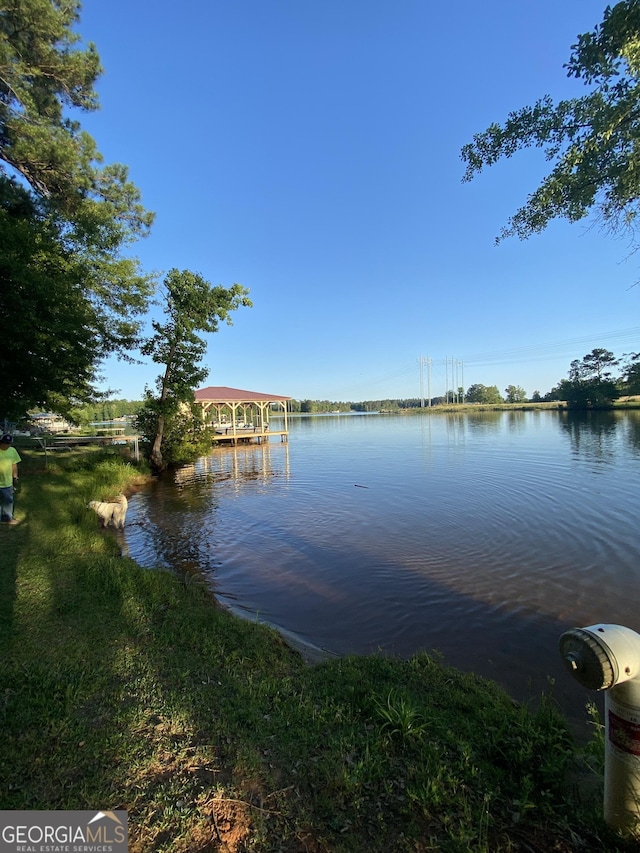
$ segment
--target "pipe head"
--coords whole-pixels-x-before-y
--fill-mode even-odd
[[[560,638],[560,653],[567,669],[586,689],[599,690],[606,690],[616,685],[635,678],[640,678],[640,635],[623,626],[599,624],[585,628],[574,628],[564,633]]]

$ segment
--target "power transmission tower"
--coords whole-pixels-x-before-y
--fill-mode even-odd
[[[427,404],[430,408],[432,404],[431,397],[431,359],[429,355],[424,358],[421,354],[418,360],[420,371],[420,402],[421,408],[425,408],[424,383],[424,367],[426,364],[427,370]]]

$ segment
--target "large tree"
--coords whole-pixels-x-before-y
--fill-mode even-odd
[[[181,411],[187,411],[193,399],[196,387],[204,381],[210,371],[201,364],[208,343],[201,333],[215,333],[221,320],[232,326],[230,314],[241,306],[252,306],[247,289],[238,284],[229,287],[213,286],[201,276],[187,270],[172,269],[163,281],[164,303],[164,319],[152,323],[153,333],[142,346],[142,353],[164,368],[156,382],[157,395],[147,392],[146,409],[151,410],[153,427],[150,435],[150,461],[154,470],[159,471],[166,467],[162,446],[167,423]]]
[[[55,399],[85,400],[91,393],[98,360],[112,352],[128,353],[137,340],[140,317],[154,288],[151,278],[141,273],[137,260],[127,255],[130,244],[147,233],[153,218],[142,206],[138,189],[129,180],[126,166],[105,165],[94,141],[71,116],[74,110],[93,110],[99,107],[94,85],[102,69],[94,45],[83,46],[76,30],[80,7],[78,0],[0,0],[0,263],[3,289],[25,295],[25,302],[17,298],[3,304],[3,348],[0,365],[3,375],[16,364],[13,353],[23,353],[21,369],[30,381],[0,394],[0,410],[5,414],[23,405],[46,404]],[[50,293],[37,283],[51,279]],[[27,364],[39,366],[28,378]],[[52,324],[47,323],[52,308],[57,316]],[[26,313],[31,312],[32,324],[25,322]]]
[[[624,356],[623,378],[624,386],[624,392],[628,395],[635,395],[640,394],[640,353],[631,353]]]
[[[505,396],[506,402],[513,403],[520,403],[525,402],[527,398],[525,390],[521,386],[509,385],[505,390]]]
[[[620,362],[613,353],[603,348],[595,348],[580,360],[576,359],[571,362],[568,379],[562,380],[551,393],[554,398],[566,401],[571,408],[578,408],[607,407],[620,396],[620,380],[614,375],[613,370]]]
[[[487,386],[480,383],[469,386],[465,396],[465,401],[471,403],[477,403],[491,405],[499,404],[504,402],[497,386]]]
[[[8,186],[0,180],[0,287],[3,323],[2,342],[0,349],[0,416],[19,419],[30,406],[54,407],[65,410],[64,401],[90,398],[101,346],[96,330],[95,314],[91,301],[86,298],[83,280],[83,267],[77,256],[65,249],[55,224],[36,215],[28,195],[13,188],[11,204],[2,190]]]
[[[579,35],[565,67],[569,76],[581,81],[589,90],[582,96],[555,102],[547,95],[531,105],[510,113],[503,124],[494,123],[463,147],[461,156],[466,165],[464,180],[469,180],[485,167],[528,147],[543,147],[547,158],[554,166],[525,203],[509,220],[497,239],[515,235],[523,239],[543,230],[553,218],[562,217],[574,222],[593,212],[612,230],[633,229],[640,199],[640,0],[624,0],[604,10],[603,21],[591,32]]]

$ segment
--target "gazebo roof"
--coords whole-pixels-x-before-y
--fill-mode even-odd
[[[279,402],[289,400],[293,398],[285,396],[232,388],[225,386],[211,386],[197,390],[195,396],[196,401],[203,403],[238,403]]]

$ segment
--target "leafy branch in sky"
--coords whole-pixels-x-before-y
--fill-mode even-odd
[[[540,232],[555,218],[564,218],[574,223],[593,211],[612,231],[633,230],[640,193],[640,0],[625,0],[605,9],[603,20],[592,32],[580,35],[565,66],[569,75],[589,88],[583,96],[554,103],[547,94],[533,105],[510,113],[503,124],[494,123],[462,148],[461,156],[466,165],[463,181],[469,181],[484,168],[529,147],[544,148],[547,159],[553,164],[550,172],[501,231],[496,242],[513,235],[523,239]]]

